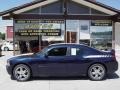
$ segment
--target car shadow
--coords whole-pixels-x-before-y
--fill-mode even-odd
[[[65,80],[89,80],[89,78],[84,76],[80,76],[82,77],[32,77],[30,81],[39,80],[57,80],[55,81],[60,80],[62,80],[60,81]]]
[[[57,80],[55,81],[60,80],[62,80],[60,81],[65,80],[69,80],[67,81],[72,80],[91,80],[86,76],[81,76],[77,77],[33,77],[29,80],[31,81],[42,80]],[[118,74],[114,73],[115,74],[111,74],[107,75],[106,79],[105,79],[102,81],[112,79],[116,79],[120,78]]]
[[[116,79],[120,78],[118,74],[115,73],[107,75],[107,79]]]

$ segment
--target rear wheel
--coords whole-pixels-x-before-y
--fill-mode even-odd
[[[13,70],[13,77],[18,81],[26,81],[30,79],[31,75],[30,68],[26,65],[22,64],[18,64],[20,65],[15,66]]]
[[[100,64],[93,64],[93,66],[92,64],[88,70],[88,75],[90,79],[96,81],[103,80],[105,78],[106,74],[106,70],[104,66]]]

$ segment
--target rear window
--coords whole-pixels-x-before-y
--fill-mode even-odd
[[[71,56],[75,56],[80,55],[81,51],[81,49],[79,48],[71,48],[70,50]]]

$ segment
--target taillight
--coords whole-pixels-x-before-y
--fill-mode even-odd
[[[115,50],[112,49],[111,52],[113,59],[116,60]]]

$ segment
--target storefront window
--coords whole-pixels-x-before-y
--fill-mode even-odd
[[[80,31],[79,34],[80,32],[79,40],[80,44],[84,44],[90,46],[90,21],[88,20],[80,20],[80,25],[79,23],[80,27]]]
[[[13,41],[17,42],[18,46],[17,44],[17,50],[15,54],[27,53],[32,52],[37,52],[42,51],[40,50],[47,46],[54,43],[59,43],[64,42],[64,20],[15,20],[14,25],[15,23],[15,28],[14,26],[15,32],[15,40]]]
[[[41,38],[42,42],[43,49],[46,45],[47,46],[51,44],[58,43],[63,43],[64,41],[64,30],[65,32],[64,27],[64,21],[58,21],[54,22],[50,22],[44,23],[42,24],[47,25],[49,26],[49,25],[52,27],[43,27],[40,29],[45,29],[50,30],[48,29],[53,30],[57,30],[55,32],[57,33],[51,33],[51,35],[47,35],[47,36],[44,35],[41,37],[42,39]],[[53,32],[52,30],[51,32]]]
[[[91,29],[91,47],[98,48],[96,49],[103,50],[108,50],[112,49],[112,22],[106,21],[98,21],[91,24],[91,26],[90,31]]]
[[[32,52],[38,52],[42,49],[51,44],[60,43],[64,43],[65,31],[65,25],[64,20],[15,20],[14,23],[15,24],[14,26],[15,36],[14,40],[17,45],[16,44],[17,48],[15,54],[27,53]],[[112,49],[112,23],[111,21],[101,20],[94,20],[92,21],[88,20],[66,20],[66,29],[67,43],[78,43],[87,45],[95,48],[101,50],[105,50]]]

